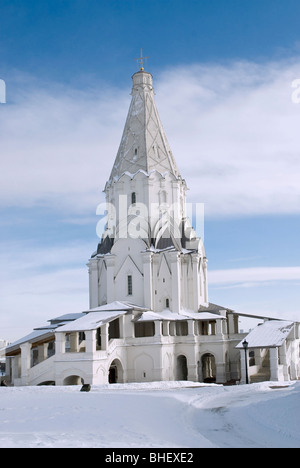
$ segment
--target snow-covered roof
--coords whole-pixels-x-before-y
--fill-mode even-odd
[[[63,315],[62,315],[49,320],[50,323],[53,324],[56,322],[66,322],[75,320],[81,317],[82,315],[82,313],[68,313]]]
[[[113,310],[109,311],[94,312],[87,314],[80,318],[61,327],[56,330],[58,332],[62,332],[66,333],[76,331],[84,331],[97,329],[106,323],[111,321],[127,313],[129,310]]]
[[[280,347],[284,342],[287,338],[291,331],[293,327],[294,323],[289,321],[270,320],[263,323],[259,325],[250,332],[245,338],[248,343],[248,348],[265,348]],[[243,348],[243,339],[235,348],[241,349]]]
[[[11,344],[6,347],[6,354],[10,353],[17,350],[20,346],[22,344],[28,342],[33,343],[44,340],[45,339],[50,338],[54,331],[54,328],[50,329],[44,330],[35,330],[29,334],[24,337],[23,337]]]
[[[234,312],[233,310],[227,307],[221,306],[210,302],[205,305],[202,304],[199,308],[199,312],[208,312],[220,314],[221,310],[223,313],[223,311]]]
[[[168,309],[166,309],[161,312],[157,313],[158,312],[148,311],[144,312],[135,320],[139,322],[144,321],[170,320],[168,321],[181,321],[190,319],[203,321],[208,320],[217,320],[224,319],[224,317],[211,313],[198,313],[191,311],[185,310],[178,314],[173,312]]]
[[[138,310],[146,310],[146,309],[136,305],[126,302],[114,301],[114,302],[107,304],[91,309],[84,311],[84,313],[110,311],[122,311],[127,310],[127,311],[135,309]]]
[[[231,312],[236,315],[243,317],[259,319],[278,320],[283,321],[287,320],[289,321],[293,321],[294,323],[298,322],[299,324],[299,320],[297,317],[293,317],[293,314],[289,313],[289,311],[284,311],[281,316],[278,313],[266,312],[255,311],[251,312],[236,311],[232,310]]]

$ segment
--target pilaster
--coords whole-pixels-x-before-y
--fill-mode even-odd
[[[194,309],[196,311],[198,311],[200,303],[200,283],[199,268],[200,256],[197,252],[196,254],[192,254],[192,258],[193,276],[193,289]]]
[[[114,255],[110,255],[105,258],[106,263],[107,267],[107,303],[111,303],[115,300],[114,281],[114,273],[115,261],[115,257]]]
[[[89,285],[90,303],[90,307],[91,309],[96,307],[99,305],[98,292],[98,260],[96,259],[91,259],[88,265],[89,267]]]
[[[153,253],[149,252],[144,252],[142,255],[143,260],[143,264],[144,286],[144,306],[148,308],[150,309],[148,310],[153,310],[153,282],[152,267],[152,263]]]
[[[180,253],[176,251],[177,252],[170,252],[169,257],[171,264],[172,286],[172,311],[179,314],[181,307],[181,278],[180,257]]]

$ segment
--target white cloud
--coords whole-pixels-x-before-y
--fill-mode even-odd
[[[209,272],[209,285],[215,285],[233,287],[251,287],[259,285],[257,284],[275,281],[300,281],[300,265],[295,267],[263,267],[243,268],[235,269],[213,270]]]
[[[1,244],[0,264],[6,266],[0,270],[0,335],[12,341],[30,332],[34,327],[43,325],[50,319],[66,313],[80,312],[88,308],[88,271],[86,265],[90,252],[90,246],[83,243],[64,246],[43,248],[39,246],[25,246],[25,242]]]
[[[159,84],[157,99],[161,113],[174,154],[190,189],[190,196],[196,201],[206,201],[206,214],[219,215],[240,215],[290,213],[300,213],[300,143],[299,134],[300,106],[292,102],[292,83],[294,78],[300,75],[299,60],[286,62],[270,63],[261,65],[245,62],[228,64],[223,66],[211,65],[204,66],[196,65],[188,69],[177,69],[164,74]]]
[[[123,108],[126,115],[126,108],[130,101],[125,93],[121,94],[118,90],[89,89],[84,91],[48,84],[44,89],[28,88],[25,96],[14,96],[15,102],[2,107],[0,117],[0,148],[1,156],[0,187],[0,202],[2,206],[46,205],[80,214],[92,206],[96,208],[112,164],[111,159],[117,150],[120,129],[124,118],[119,115],[119,108]]]
[[[246,62],[227,63],[221,66],[213,64],[171,69],[154,78],[157,103],[174,155],[190,189],[189,194],[194,201],[206,203],[206,215],[233,215],[300,212],[300,160],[299,128],[300,106],[292,102],[292,82],[300,76],[300,67],[295,60],[258,64]],[[81,214],[88,208],[97,206],[117,152],[130,100],[131,81],[125,77],[121,83],[123,90],[97,84],[83,91],[57,84],[36,84],[29,88],[26,80],[26,92],[14,97],[14,104],[1,106],[0,127],[1,170],[0,175],[0,201],[2,205],[47,204]]]
[[[214,216],[300,213],[300,156],[299,132],[300,104],[292,103],[292,82],[300,76],[300,67],[295,60],[260,65],[246,62],[176,68],[154,77],[157,104],[172,149],[183,177],[188,181],[190,201],[205,202],[205,213]],[[36,84],[28,87],[28,80],[19,79],[19,89],[23,82],[27,92],[13,97],[15,102],[2,105],[0,111],[0,207],[45,205],[64,212],[66,222],[77,224],[88,222],[90,210],[96,208],[102,197],[101,192],[110,173],[121,137],[130,101],[131,80],[125,77],[121,90],[97,84],[83,91],[57,84]],[[85,263],[92,251],[89,246],[76,245],[44,248],[19,245],[2,245],[0,282],[1,286],[1,336],[8,339],[17,338],[51,317],[68,312],[77,312],[85,308],[88,302],[88,277]],[[300,280],[300,267],[260,267],[209,271],[209,288],[248,288],[272,282]]]

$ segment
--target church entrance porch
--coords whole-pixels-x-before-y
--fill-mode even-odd
[[[177,380],[184,380],[184,381],[188,380],[188,374],[187,361],[186,356],[182,355],[181,355],[177,357],[177,366],[176,370]]]
[[[118,359],[114,359],[116,360],[113,360],[110,366],[108,374],[108,380],[109,384],[122,383],[124,382],[123,374],[124,374],[123,368],[121,363]]]
[[[202,366],[202,378],[203,382],[207,383],[211,383],[216,382],[216,366],[215,359],[214,355],[210,353],[207,353],[202,356],[201,360]]]

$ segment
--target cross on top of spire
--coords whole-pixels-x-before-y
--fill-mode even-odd
[[[143,52],[141,47],[141,55],[140,57],[135,59],[140,65],[140,71],[144,71],[144,67],[143,67],[145,59],[150,58],[147,56],[148,57],[143,57]]]

